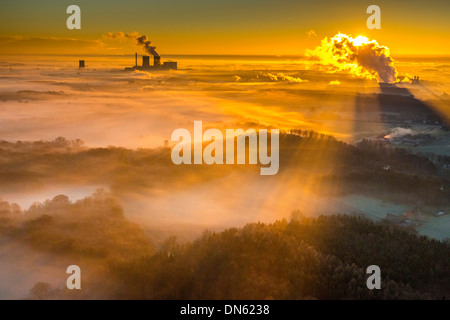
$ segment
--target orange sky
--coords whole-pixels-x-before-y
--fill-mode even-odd
[[[244,54],[303,55],[306,49],[314,48],[325,35],[329,37],[341,32],[355,36],[363,35],[389,47],[393,55],[416,54],[450,55],[450,21],[448,17],[450,2],[441,0],[417,1],[378,1],[381,11],[381,30],[369,30],[366,26],[366,8],[373,2],[352,0],[343,2],[318,0],[313,2],[293,0],[268,1],[244,0],[212,1],[200,0],[186,1],[178,0],[156,1],[133,0],[125,1],[90,1],[82,0],[76,1],[82,11],[82,30],[67,30],[66,25],[66,8],[73,2],[56,0],[31,1],[27,0],[18,0],[0,4],[0,54],[44,54],[48,53],[67,54],[127,54],[137,51],[133,41],[115,41],[104,39],[103,35],[109,32],[137,32],[148,35],[161,54]]]

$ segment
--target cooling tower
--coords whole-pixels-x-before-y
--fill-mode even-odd
[[[154,56],[154,66],[159,66],[161,65],[160,56]]]
[[[151,67],[150,66],[149,60],[149,56],[144,55],[142,58],[142,67],[147,68]]]

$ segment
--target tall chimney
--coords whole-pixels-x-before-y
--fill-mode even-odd
[[[143,56],[142,57],[142,62],[143,62],[142,66],[145,67],[150,67],[149,58],[149,56],[145,55]]]
[[[137,51],[135,54],[135,66],[137,66]]]

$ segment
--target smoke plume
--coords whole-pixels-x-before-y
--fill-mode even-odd
[[[306,50],[306,56],[311,57],[316,57],[320,59],[321,64],[327,67],[329,72],[346,71],[355,76],[368,79],[375,79],[379,81],[388,83],[396,81],[397,75],[397,71],[394,65],[394,61],[390,54],[389,48],[380,45],[374,40],[370,40],[365,37],[359,36],[355,38],[338,32],[332,39],[325,38],[321,41],[321,45],[312,50]]]
[[[387,139],[398,138],[402,137],[406,135],[411,135],[414,133],[413,130],[406,128],[397,127],[393,129],[392,130],[389,134],[388,134],[383,137]]]
[[[145,52],[149,54],[154,56],[159,57],[159,54],[155,51],[156,47],[152,46],[151,47],[152,41],[146,36],[148,35],[140,35],[137,31],[130,33],[118,32],[114,33],[110,32],[106,34],[107,38],[114,39],[131,39],[136,41],[138,45],[142,47],[144,51]]]

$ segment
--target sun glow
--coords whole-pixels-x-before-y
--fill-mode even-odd
[[[366,37],[362,36],[358,36],[354,38],[349,35],[339,33],[329,39],[326,37],[321,41],[321,45],[312,50],[306,50],[306,56],[318,58],[322,66],[329,72],[333,72],[346,71],[356,77],[390,83],[395,82],[397,77],[397,71],[394,65],[394,61],[390,54],[390,50],[385,46],[381,46],[374,40],[370,40]]]
[[[356,46],[362,46],[360,45],[365,44],[369,43],[369,39],[366,37],[360,35],[353,39],[353,44]]]

